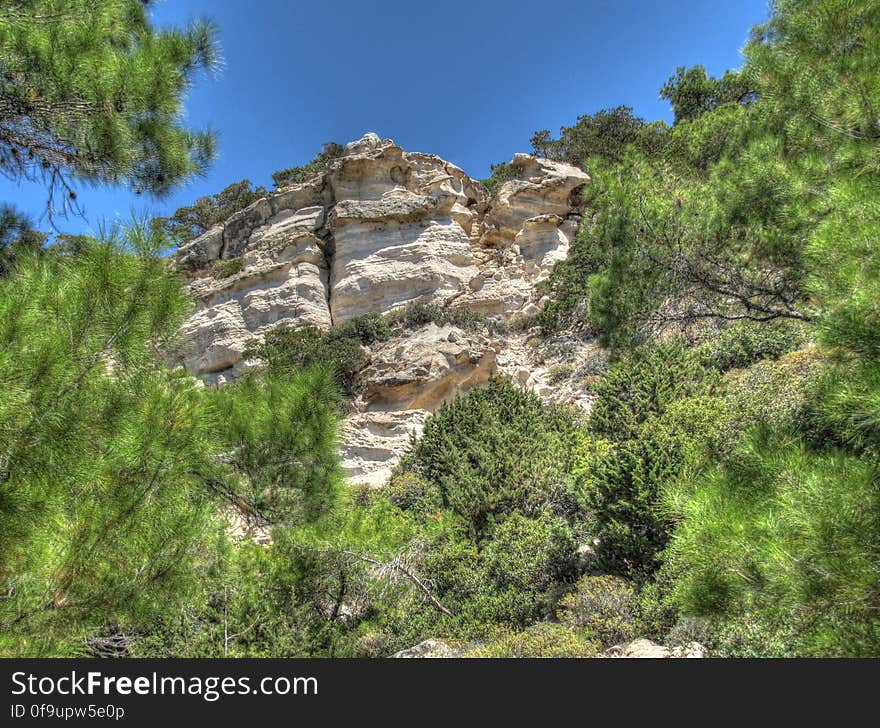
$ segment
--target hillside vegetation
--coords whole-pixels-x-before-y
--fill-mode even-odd
[[[364,366],[363,348],[448,314],[418,305],[392,317],[366,316],[329,329],[282,329],[252,347],[265,364],[222,388],[207,387],[166,361],[191,304],[184,281],[163,251],[221,221],[263,192],[244,181],[165,220],[139,222],[99,239],[49,247],[14,210],[4,210],[0,239],[0,655],[264,656],[383,657],[433,637],[476,657],[589,657],[639,636],[674,646],[699,641],[716,656],[880,656],[880,0],[775,0],[768,22],[753,29],[743,67],[713,79],[700,67],[678,69],[660,91],[675,113],[674,125],[644,121],[624,106],[581,117],[555,136],[545,129],[532,137],[533,152],[589,170],[584,220],[569,255],[544,283],[543,334],[571,331],[595,335],[610,359],[607,369],[583,381],[595,400],[590,413],[546,401],[500,377],[440,405],[381,489],[346,487],[336,453],[339,420]],[[209,138],[186,134],[174,123],[162,138],[159,188],[189,172],[208,152]],[[207,63],[204,28],[164,38],[179,50],[149,62]],[[276,174],[278,187],[295,182],[339,156],[339,145],[329,145],[312,163]],[[106,178],[140,184],[149,164],[138,141],[134,174],[107,167]],[[108,10],[134,5],[133,38],[153,32],[138,4],[105,1]],[[160,124],[185,86],[182,76],[156,112]],[[486,186],[495,193],[510,171],[498,164]],[[0,117],[0,152],[10,150],[5,117]]]

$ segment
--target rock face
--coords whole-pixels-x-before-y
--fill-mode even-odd
[[[415,301],[477,311],[512,323],[535,319],[542,305],[535,288],[566,255],[581,219],[580,192],[590,177],[573,166],[519,154],[510,162],[516,174],[491,200],[485,187],[452,164],[430,154],[406,152],[392,141],[369,134],[347,145],[345,154],[331,163],[326,171],[303,183],[278,189],[181,248],[176,259],[189,278],[198,306],[183,328],[181,358],[188,370],[213,382],[226,382],[254,363],[243,360],[246,343],[276,328],[310,325],[326,328],[367,312],[386,313]],[[385,478],[413,432],[442,401],[485,381],[496,371],[515,376],[529,362],[523,362],[525,333],[510,335],[507,341],[432,324],[371,350],[371,364],[363,376],[365,391],[344,427],[343,461],[351,479],[375,485]],[[554,386],[539,376],[522,382],[548,395]]]

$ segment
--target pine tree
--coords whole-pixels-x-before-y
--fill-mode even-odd
[[[9,205],[0,205],[0,277],[9,275],[13,269],[18,258],[36,254],[40,252],[47,239],[48,235],[35,230],[30,219]]]
[[[809,185],[809,195],[821,199],[822,212],[808,228],[802,246],[804,266],[803,287],[816,309],[811,333],[835,355],[829,368],[812,387],[806,411],[781,423],[763,423],[733,454],[690,483],[680,483],[670,491],[670,509],[681,521],[666,555],[668,570],[677,577],[672,599],[688,615],[711,619],[726,654],[784,654],[866,656],[880,655],[880,568],[880,540],[876,456],[880,442],[880,338],[875,325],[880,297],[880,180],[876,163],[878,144],[880,2],[837,0],[777,0],[770,22],[756,30],[748,51],[748,69],[762,88],[761,125],[785,153],[787,167]],[[752,167],[744,167],[743,177],[754,175]],[[792,164],[795,153],[805,164]],[[792,244],[784,235],[778,243]]]
[[[0,603],[0,653],[54,654],[66,650],[86,629],[156,608],[184,588],[197,543],[204,538],[211,517],[210,494],[195,475],[209,455],[209,419],[204,417],[203,396],[190,377],[163,368],[159,348],[172,339],[189,305],[185,290],[156,251],[156,242],[143,224],[113,242],[97,243],[79,254],[33,257],[0,283],[0,511],[0,583],[5,597]],[[123,252],[118,243],[129,245],[134,252]]]
[[[224,222],[231,216],[267,194],[266,190],[261,185],[252,190],[250,181],[246,179],[239,182],[230,184],[219,193],[198,198],[193,204],[177,209],[170,218],[157,218],[156,222],[177,242],[184,243],[202,234],[213,226]]]
[[[44,180],[50,192],[50,208],[66,210],[75,203],[74,179],[95,183],[124,184],[136,190],[162,195],[189,176],[202,172],[215,153],[212,134],[188,130],[180,121],[181,100],[199,70],[216,68],[218,61],[214,29],[207,23],[194,23],[184,30],[153,28],[148,17],[148,3],[136,0],[5,0],[0,8],[0,170],[12,178]]]
[[[336,392],[331,372],[306,370],[275,380],[255,375],[219,391],[206,388],[185,372],[165,365],[192,302],[170,259],[160,255],[168,240],[145,220],[104,240],[85,243],[75,252],[28,257],[20,261],[12,275],[0,280],[0,592],[0,654],[64,654],[76,649],[83,637],[107,624],[140,624],[172,609],[198,585],[192,575],[215,539],[221,539],[226,514],[236,511],[262,525],[302,525],[324,519],[337,504],[340,482],[336,444]]]

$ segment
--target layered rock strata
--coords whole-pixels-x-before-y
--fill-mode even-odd
[[[212,382],[226,382],[254,363],[243,359],[247,343],[276,328],[312,325],[325,329],[367,312],[387,313],[415,301],[473,310],[518,326],[539,314],[541,302],[535,287],[566,254],[581,221],[581,190],[590,178],[576,167],[520,154],[510,162],[516,178],[506,182],[492,199],[484,186],[438,156],[405,151],[391,141],[369,134],[347,146],[344,154],[311,180],[272,192],[182,248],[176,258],[188,275],[198,305],[183,328],[181,359],[189,371]],[[343,463],[352,480],[376,485],[386,478],[412,433],[440,403],[488,379],[496,370],[517,377],[532,388],[547,387],[520,374],[529,362],[520,362],[523,336],[502,338],[431,324],[378,346],[369,352],[371,363],[363,374],[364,392],[344,426]]]

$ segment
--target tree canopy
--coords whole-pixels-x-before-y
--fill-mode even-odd
[[[136,0],[5,0],[0,15],[0,170],[13,179],[43,180],[48,188],[50,209],[65,211],[75,204],[74,182],[122,184],[136,191],[162,195],[187,178],[203,172],[215,153],[215,138],[206,131],[192,131],[181,122],[182,100],[199,71],[217,68],[219,61],[215,31],[209,23],[193,23],[184,29],[156,29],[149,20],[149,3]]]

